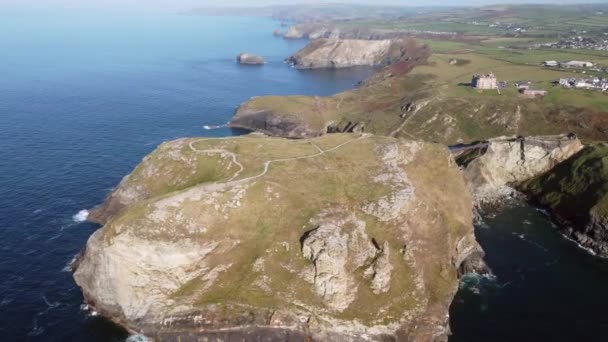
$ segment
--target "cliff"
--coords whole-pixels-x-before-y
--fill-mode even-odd
[[[305,47],[286,60],[298,69],[337,68],[343,68],[357,66],[381,66],[391,64],[402,59],[407,52],[407,42],[402,40],[360,40],[318,39],[313,41]]]
[[[92,235],[76,265],[74,276],[86,299],[98,312],[133,330],[158,340],[233,339],[383,341],[388,339],[434,341],[446,340],[448,308],[457,287],[459,273],[476,270],[482,253],[473,236],[471,200],[459,170],[445,146],[370,135],[334,134],[304,141],[252,135],[220,139],[182,139],[162,144],[122,181],[96,216],[106,224]]]
[[[562,136],[512,137],[504,137],[492,139],[487,142],[474,145],[472,149],[467,149],[458,156],[457,161],[463,168],[465,178],[476,203],[481,204],[494,202],[510,195],[514,192],[513,188],[528,180],[543,174],[581,150],[583,146],[579,140],[573,136],[561,135]]]
[[[608,257],[608,147],[604,144],[595,144],[586,147],[547,173],[526,182],[521,186],[521,190],[527,193],[534,202],[549,209],[555,218],[562,223],[562,232],[582,245],[605,257]]]

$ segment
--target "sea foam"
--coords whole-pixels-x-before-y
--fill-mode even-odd
[[[86,210],[81,210],[76,214],[73,216],[73,220],[78,223],[86,221],[89,215],[89,211],[85,209]]]

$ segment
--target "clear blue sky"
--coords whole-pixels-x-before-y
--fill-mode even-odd
[[[314,0],[0,0],[0,8],[31,8],[35,9],[56,8],[95,8],[118,9],[150,9],[175,10],[183,10],[197,7],[214,6],[257,6],[275,4],[282,4],[323,3],[322,1]],[[397,5],[410,6],[418,6],[441,5],[445,6],[454,5],[484,5],[500,3],[537,3],[558,4],[604,2],[595,0],[420,0],[416,1],[410,0],[334,0],[329,3],[357,3]]]

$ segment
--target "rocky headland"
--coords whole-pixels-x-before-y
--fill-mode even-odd
[[[602,143],[586,146],[568,159],[551,170],[522,184],[520,189],[529,195],[532,202],[549,210],[555,220],[560,223],[561,231],[568,237],[574,240],[581,245],[604,257],[608,257],[608,146]]]
[[[462,272],[483,271],[483,254],[473,235],[471,198],[460,171],[448,149],[443,145],[361,134],[333,134],[309,140],[290,140],[254,134],[246,136],[220,139],[182,139],[162,144],[119,184],[93,217],[106,224],[92,235],[75,265],[74,277],[83,292],[87,304],[131,330],[159,340],[191,340],[227,338],[338,341],[377,341],[398,340],[445,341],[448,330],[448,309]]]
[[[264,64],[264,59],[260,56],[248,53],[240,53],[236,58],[237,63],[247,65],[260,65]]]
[[[391,42],[388,55],[378,59],[391,63],[354,89],[328,97],[298,96],[265,96],[253,98],[239,106],[230,123],[231,127],[242,128],[265,133],[274,136],[294,138],[309,138],[335,132],[358,132],[362,131],[385,135],[389,135],[400,127],[404,120],[403,114],[413,114],[425,105],[424,99],[429,95],[424,86],[424,78],[415,76],[411,77],[416,82],[404,82],[404,76],[416,66],[425,63],[430,54],[429,46],[417,44],[413,39]],[[340,44],[333,41],[321,41],[320,46],[313,42],[303,50],[302,56],[314,54],[317,49],[322,49],[324,58],[318,61],[318,65],[331,65],[331,61],[328,57],[325,44]],[[342,63],[352,63],[344,54]]]
[[[401,60],[407,55],[408,42],[401,40],[366,40],[344,39],[318,39],[313,41],[304,48],[287,59],[293,66],[299,69],[340,68],[344,68],[358,66],[382,66],[391,64]]]

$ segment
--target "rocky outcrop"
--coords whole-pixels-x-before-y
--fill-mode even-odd
[[[355,299],[356,292],[352,289],[358,285],[355,276],[358,269],[368,268],[372,269],[376,264],[375,260],[380,251],[375,245],[365,231],[365,222],[346,210],[336,209],[322,213],[319,218],[314,218],[313,222],[317,227],[305,234],[302,239],[302,254],[312,262],[310,273],[313,275],[311,281],[314,285],[316,293],[326,302],[329,307],[337,311],[344,311]]]
[[[297,26],[290,26],[284,34],[283,37],[286,39],[303,39],[308,37],[308,33],[307,33]]]
[[[550,170],[561,162],[569,158],[584,147],[579,140],[572,136],[562,135],[564,136],[510,137],[503,137],[492,139],[488,142],[479,144],[474,148],[468,150],[458,157],[458,161],[463,166],[465,178],[477,204],[496,202],[514,192],[513,187]]]
[[[473,235],[471,200],[459,170],[445,146],[368,135],[334,134],[306,141],[272,138],[257,134],[223,139],[183,139],[163,144],[124,179],[107,201],[119,201],[121,209],[105,217],[106,224],[91,236],[77,263],[74,278],[82,290],[87,303],[101,314],[134,331],[159,340],[179,340],[247,338],[278,340],[369,341],[404,340],[440,341],[446,339],[449,306],[457,288],[458,276],[467,261],[482,253]]]
[[[343,68],[357,66],[378,66],[387,65],[400,60],[405,57],[407,42],[400,40],[347,40],[325,39],[318,39],[313,41],[304,48],[286,60],[298,69],[337,68]]]
[[[320,136],[326,133],[327,129],[327,124],[316,120],[307,120],[306,116],[295,113],[271,110],[269,109],[251,107],[247,102],[238,107],[229,125],[234,128],[241,128],[263,133],[268,135],[289,138],[307,138]]]
[[[587,146],[548,172],[526,182],[520,186],[520,190],[528,194],[534,203],[548,209],[554,218],[561,223],[561,231],[567,236],[583,246],[604,257],[608,257],[608,146],[601,144]]]
[[[236,59],[238,64],[251,65],[260,65],[264,64],[264,59],[260,56],[247,53],[242,53],[238,55]]]

